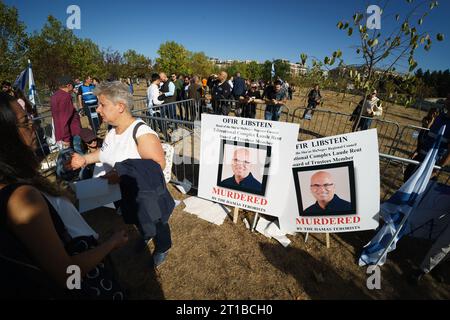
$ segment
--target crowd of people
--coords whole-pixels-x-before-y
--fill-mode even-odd
[[[149,113],[152,115],[159,112],[157,107],[164,104],[170,117],[185,120],[190,119],[187,111],[179,107],[177,110],[175,105],[170,104],[189,99],[193,99],[197,105],[201,106],[203,110],[208,111],[207,106],[210,105],[212,113],[220,115],[229,115],[235,105],[234,114],[239,117],[256,118],[256,104],[266,104],[265,119],[268,120],[278,121],[283,107],[286,103],[288,99],[292,100],[293,93],[295,89],[287,83],[278,78],[272,83],[267,83],[263,81],[253,81],[242,78],[239,72],[229,79],[227,72],[223,71],[218,74],[213,74],[208,77],[201,80],[198,76],[187,76],[171,74],[170,78],[164,73],[156,73],[152,74],[148,84],[147,97]]]

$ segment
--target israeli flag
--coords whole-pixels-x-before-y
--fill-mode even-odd
[[[271,77],[274,78],[275,76],[275,68],[274,63],[272,63],[271,72]]]
[[[29,87],[28,95],[28,99],[33,106],[37,105],[36,104],[35,98],[36,92],[36,88],[33,75],[32,68],[30,60],[28,60],[28,89]]]
[[[381,205],[381,210],[380,214],[385,223],[375,236],[364,248],[359,260],[359,266],[372,265],[384,265],[387,253],[396,249],[396,243],[407,231],[406,222],[412,211],[420,201],[431,177],[438,153],[439,148],[446,126],[444,125],[440,130],[438,135],[432,147],[423,162],[413,175],[389,200]]]
[[[25,89],[28,78],[28,68],[25,68],[16,79],[13,85],[14,87],[18,88],[23,92]]]
[[[25,92],[26,83],[28,82],[28,95],[27,93],[28,99],[33,106],[36,104],[35,97],[36,93],[36,89],[33,74],[30,60],[28,60],[28,67],[20,73],[20,74],[16,79],[13,86],[20,89],[21,91]]]

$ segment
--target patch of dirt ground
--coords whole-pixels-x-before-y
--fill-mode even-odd
[[[121,282],[127,290],[131,299],[213,299],[242,299],[246,300],[265,299],[297,300],[310,299],[450,299],[449,263],[445,262],[431,274],[426,276],[418,285],[409,284],[408,280],[429,247],[428,243],[408,238],[399,241],[398,249],[389,255],[388,261],[381,269],[381,290],[368,290],[366,286],[366,268],[361,268],[356,264],[360,251],[373,235],[373,231],[331,235],[331,247],[326,249],[324,234],[311,234],[306,244],[303,235],[288,236],[293,242],[286,249],[274,240],[247,229],[242,221],[245,216],[252,222],[253,214],[241,212],[236,226],[230,217],[219,227],[183,211],[184,203],[175,209],[170,221],[173,244],[166,261],[157,271],[153,270],[150,253],[153,245],[146,252],[137,253],[134,249],[138,238],[134,226],[125,226],[113,209],[102,208],[83,214],[87,221],[104,238],[121,228],[127,228],[130,234],[130,242],[112,255]],[[180,200],[186,197],[170,185],[171,195]]]

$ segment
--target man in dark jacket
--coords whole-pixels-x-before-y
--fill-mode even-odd
[[[241,79],[241,74],[238,72],[237,72],[233,81],[233,86],[232,93],[235,100],[240,100],[238,99],[242,96],[244,96],[246,90],[245,81],[242,77]]]
[[[227,100],[231,99],[232,95],[232,91],[230,85],[227,80],[228,74],[224,71],[219,73],[217,80],[214,81],[212,89],[212,103],[213,109],[215,114],[228,116],[230,110],[230,106],[228,102],[220,102],[220,100]]]

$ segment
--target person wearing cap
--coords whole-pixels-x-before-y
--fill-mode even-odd
[[[74,84],[72,80],[69,76],[63,76],[58,79],[58,89],[51,98],[50,103],[51,111],[54,123],[54,128],[55,138],[57,142],[61,142],[62,148],[67,148],[73,146],[75,151],[82,152],[80,135],[81,125],[79,116],[73,104],[71,94]]]
[[[100,148],[101,148],[102,140],[103,139],[99,139],[91,129],[87,128],[81,128],[80,133],[80,137],[83,143],[85,153],[90,153],[94,152]]]
[[[244,102],[243,107],[243,112],[242,117],[247,118],[255,118],[256,114],[256,110],[257,100],[261,100],[261,96],[259,91],[258,88],[258,84],[255,82],[250,85],[250,89],[245,92],[243,102]]]

